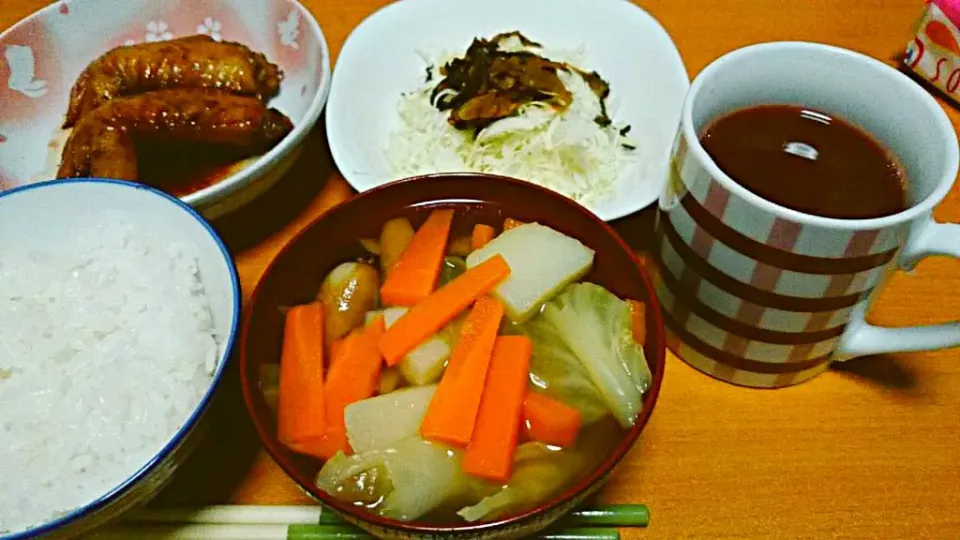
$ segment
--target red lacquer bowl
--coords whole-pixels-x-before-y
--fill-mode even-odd
[[[543,529],[570,511],[598,489],[641,434],[653,410],[661,386],[665,359],[665,340],[661,314],[650,279],[634,253],[609,226],[576,203],[560,195],[526,182],[496,176],[473,174],[438,174],[398,181],[363,193],[316,219],[284,247],[265,272],[246,307],[241,346],[242,383],[247,406],[263,444],[282,469],[305,490],[346,520],[382,538],[424,538],[436,536],[463,539],[509,538],[530,535]],[[288,451],[276,438],[276,419],[265,401],[260,384],[261,363],[279,363],[283,325],[282,307],[312,301],[325,274],[339,263],[364,255],[358,238],[377,238],[383,221],[408,212],[423,213],[429,208],[453,206],[459,209],[454,227],[469,227],[473,221],[497,223],[507,216],[523,221],[536,221],[576,238],[596,251],[594,268],[586,279],[602,285],[620,297],[644,300],[648,304],[645,353],[653,375],[652,385],[645,395],[643,411],[636,424],[586,478],[541,505],[526,512],[493,521],[458,525],[434,525],[418,522],[401,522],[378,517],[360,508],[337,501],[313,485],[322,462]]]

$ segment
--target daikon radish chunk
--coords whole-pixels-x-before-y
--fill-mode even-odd
[[[408,354],[397,366],[401,374],[410,384],[420,386],[434,383],[440,378],[445,364],[451,353],[451,346],[442,336],[435,336],[430,338]],[[382,310],[387,329],[409,310],[405,307],[393,307]]]
[[[565,286],[578,280],[590,271],[595,253],[579,241],[538,223],[525,223],[505,231],[481,248],[473,252],[467,259],[467,268],[472,268],[497,255],[502,255],[511,269],[510,275],[494,289],[494,296],[504,304],[508,318],[516,322],[524,322],[538,311],[540,306]]]
[[[356,402],[346,407],[344,415],[347,436],[352,449],[357,453],[391,448],[404,439],[417,435],[423,417],[436,389],[436,385],[407,388]]]

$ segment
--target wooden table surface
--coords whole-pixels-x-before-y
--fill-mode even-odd
[[[778,390],[753,390],[729,386],[701,374],[670,356],[662,392],[650,425],[600,497],[601,502],[644,502],[652,509],[652,523],[647,529],[624,531],[624,537],[679,539],[951,539],[960,537],[960,351],[902,354],[851,361],[801,386]],[[663,0],[639,2],[672,34],[692,77],[723,52],[763,40],[809,40],[839,45],[889,60],[901,51],[922,8],[920,0]],[[234,372],[215,407],[216,426],[158,503],[310,504],[310,500],[292,484],[261,449],[246,417]],[[353,193],[332,163],[322,128],[317,127],[302,160],[277,188],[248,208],[216,224],[235,254],[246,299],[268,262],[297,230]],[[897,274],[872,312],[875,324],[898,325],[938,322],[960,318],[960,261],[940,259],[925,261],[912,276]],[[385,1],[381,0],[305,0],[325,31],[334,60],[350,30]],[[651,229],[649,210],[615,223],[619,232],[641,251],[647,246]],[[0,31],[45,4],[44,0],[1,0]],[[936,213],[940,220],[960,221],[960,184]],[[960,124],[960,113],[946,106],[955,126]]]

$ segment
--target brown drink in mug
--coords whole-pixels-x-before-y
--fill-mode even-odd
[[[901,73],[877,60],[843,49],[808,43],[766,43],[734,51],[713,62],[694,80],[684,105],[668,186],[660,201],[657,224],[659,266],[655,284],[672,336],[671,349],[686,362],[717,378],[740,385],[771,388],[799,383],[824,371],[832,361],[878,353],[945,348],[960,345],[960,322],[903,328],[881,328],[867,324],[864,317],[873,296],[896,265],[911,269],[919,259],[931,255],[960,256],[960,225],[934,223],[931,212],[952,187],[958,170],[958,141],[949,119],[934,99]]]

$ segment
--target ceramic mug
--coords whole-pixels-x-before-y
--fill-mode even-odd
[[[824,371],[832,361],[879,353],[945,348],[960,345],[960,322],[907,328],[881,328],[867,324],[864,317],[873,296],[896,265],[910,270],[920,258],[932,255],[960,256],[960,225],[935,223],[931,211],[950,191],[958,170],[958,139],[946,114],[926,91],[889,65],[858,53],[820,44],[783,42],[760,44],[737,50],[714,61],[696,78],[686,98],[673,154],[670,181],[660,200],[656,226],[658,266],[655,284],[672,337],[669,346],[678,356],[696,368],[722,380],[744,386],[772,388],[803,382]],[[898,157],[904,167],[909,208],[899,213],[875,219],[833,219],[793,211],[757,196],[720,170],[699,142],[699,135],[711,121],[733,110],[760,104],[798,104],[846,119],[871,134]]]

